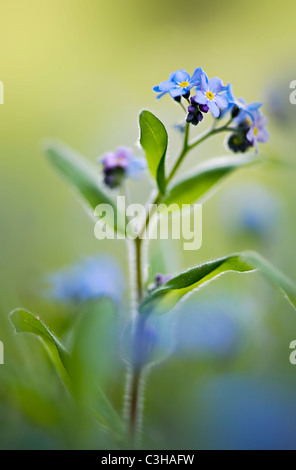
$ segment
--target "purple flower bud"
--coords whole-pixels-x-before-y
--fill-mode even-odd
[[[155,283],[155,287],[158,287],[162,285],[171,279],[172,276],[170,275],[166,275],[159,273],[157,273],[154,278]]]
[[[188,108],[188,112],[191,113],[195,113],[196,109],[196,106],[190,105]]]
[[[104,182],[106,185],[112,189],[121,185],[122,181],[127,177],[130,177],[134,179],[138,179],[142,176],[143,172],[146,168],[147,164],[145,159],[138,157],[134,157],[131,149],[126,147],[120,147],[114,152],[110,152],[106,153],[103,157],[99,159],[99,162],[103,164]]]
[[[207,113],[209,111],[209,107],[206,105],[204,105],[200,104],[199,107],[200,111],[201,111],[205,113]]]

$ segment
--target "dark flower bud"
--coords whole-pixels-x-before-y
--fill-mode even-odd
[[[151,283],[149,284],[148,288],[148,292],[151,293],[156,289],[160,287],[169,281],[173,276],[169,274],[166,274],[159,273],[155,274],[153,279]]]
[[[159,273],[157,274],[156,274],[154,278],[155,286],[156,287],[158,287],[162,285],[166,282],[170,280],[172,276],[170,275],[166,275]]]
[[[246,134],[249,130],[252,124],[251,121],[250,117],[249,119],[245,119],[239,123],[238,128],[239,129],[240,129],[246,132]]]
[[[244,153],[245,152],[251,147],[253,146],[253,142],[250,142],[246,137],[248,130],[237,130],[239,131],[232,134],[231,134],[227,141],[227,146],[228,144],[229,149],[235,153],[240,152]]]
[[[188,123],[192,123],[194,121],[195,117],[195,113],[191,113],[193,112],[189,113],[188,113],[186,118],[186,122]]]
[[[199,110],[193,113],[188,113],[187,117],[186,118],[186,122],[196,126],[197,124],[203,120],[203,115]]]
[[[196,106],[190,105],[188,108],[188,112],[191,113],[195,113],[196,109]]]
[[[200,109],[200,105],[196,103],[194,97],[191,97],[190,102],[191,103],[188,107],[188,113],[186,118],[186,122],[189,123],[190,123],[195,126],[200,122],[203,120],[203,115]]]
[[[201,110],[203,113],[207,113],[209,110],[208,106],[206,105],[199,105],[200,112]]]
[[[177,96],[173,99],[177,102],[180,103],[181,101],[181,96]]]
[[[239,107],[236,105],[234,105],[231,112],[231,116],[232,118],[236,118],[239,115],[240,111]]]
[[[121,185],[121,183],[125,176],[125,169],[120,166],[115,166],[117,167],[109,168],[104,168],[103,172],[104,174],[104,182],[108,187],[112,189]]]

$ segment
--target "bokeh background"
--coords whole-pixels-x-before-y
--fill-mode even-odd
[[[288,0],[277,2],[250,0],[246,2],[229,1],[108,0],[0,0],[0,80],[4,82],[5,104],[0,106],[1,203],[0,208],[0,338],[5,348],[5,364],[0,366],[0,449],[110,448],[113,444],[69,398],[39,342],[33,337],[15,337],[7,317],[11,309],[21,306],[39,314],[59,337],[70,342],[72,328],[84,313],[85,305],[71,305],[50,299],[43,291],[43,281],[51,273],[87,257],[99,256],[102,274],[108,272],[108,288],[116,294],[122,317],[126,312],[128,277],[127,253],[123,242],[100,242],[94,238],[93,224],[71,192],[49,166],[42,149],[44,138],[57,137],[94,161],[101,154],[122,144],[132,146],[138,154],[138,112],[147,107],[165,123],[170,133],[170,159],[174,158],[182,141],[173,126],[183,118],[182,112],[167,96],[157,103],[151,88],[179,67],[191,72],[200,65],[210,76],[219,76],[226,82],[232,82],[235,94],[249,101],[262,100],[269,119],[270,142],[260,149],[279,163],[241,171],[231,176],[203,207],[203,247],[197,252],[183,252],[181,244],[168,242],[151,246],[151,259],[155,270],[159,268],[160,252],[166,260],[165,272],[175,272],[211,258],[246,249],[256,249],[296,281],[295,166],[295,143],[296,107],[289,103],[289,83],[296,79],[295,58],[295,2]],[[289,363],[289,344],[296,336],[296,316],[289,304],[257,274],[241,275],[229,274],[195,294],[168,319],[159,320],[160,349],[164,355],[175,345],[169,358],[152,368],[145,392],[144,445],[149,448],[185,449],[296,448],[296,368]],[[111,332],[108,341],[101,341],[112,328],[107,321],[98,332],[100,363],[101,384],[117,409],[121,411],[126,367],[113,354],[116,344]],[[220,135],[191,154],[181,171],[190,170],[199,160],[226,152]],[[144,202],[152,186],[148,180],[131,186],[132,198]]]

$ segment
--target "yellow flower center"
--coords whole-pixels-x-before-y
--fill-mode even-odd
[[[256,126],[254,129],[254,136],[257,136],[258,132],[258,128]]]
[[[211,91],[207,91],[206,94],[206,95],[209,100],[213,100],[214,96],[214,95]]]
[[[179,83],[179,86],[183,88],[188,87],[189,86],[189,82],[187,81],[183,81]]]

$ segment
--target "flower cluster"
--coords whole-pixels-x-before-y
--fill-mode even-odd
[[[187,101],[187,111],[186,122],[195,126],[203,120],[205,114],[210,112],[215,119],[221,119],[228,115],[228,121],[225,129],[232,132],[227,141],[228,148],[234,152],[243,152],[254,146],[257,153],[258,149],[258,142],[267,142],[269,137],[268,132],[266,128],[267,120],[258,109],[263,105],[257,102],[247,104],[243,98],[236,99],[233,94],[231,85],[230,83],[225,86],[220,78],[216,77],[209,79],[206,73],[200,67],[195,69],[191,77],[184,69],[175,72],[170,75],[168,80],[162,82],[153,88],[157,95],[157,100],[168,93],[175,101],[181,103],[182,98]],[[229,127],[230,123],[233,127]]]
[[[97,160],[103,165],[104,182],[108,187],[112,189],[120,186],[125,178],[131,178],[136,180],[141,178],[147,166],[146,159],[139,157],[134,157],[132,149],[125,147],[120,147],[114,152],[108,152]]]

